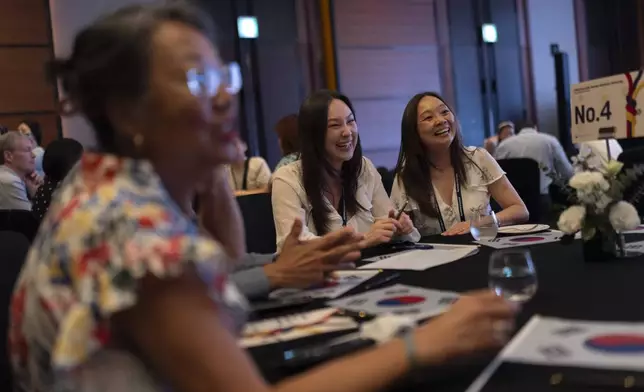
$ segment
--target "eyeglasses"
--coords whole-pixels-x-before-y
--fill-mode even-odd
[[[241,90],[242,84],[242,78],[240,66],[234,62],[218,68],[211,67],[203,69],[193,68],[186,72],[187,81],[187,85],[191,93],[195,96],[209,98],[216,95],[221,85],[223,84],[227,92],[232,95],[236,94]]]

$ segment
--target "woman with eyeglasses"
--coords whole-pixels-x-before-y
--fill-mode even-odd
[[[468,148],[463,146],[459,125],[454,113],[445,101],[437,93],[425,92],[414,96],[406,106],[402,119],[400,152],[396,170],[397,174],[391,194],[392,199],[397,206],[406,205],[414,223],[423,235],[439,234],[448,235],[469,234],[471,216],[477,212],[490,210],[490,195],[503,209],[496,215],[501,226],[525,222],[528,218],[528,212],[523,202],[494,158],[484,148]]]
[[[278,249],[290,231],[289,223],[298,218],[304,221],[306,229],[302,236],[304,241],[348,226],[365,235],[368,245],[372,246],[391,241],[394,237],[418,242],[420,236],[405,213],[399,214],[394,210],[377,171],[372,162],[362,155],[355,113],[349,98],[339,93],[327,90],[320,90],[310,95],[302,104],[298,116],[299,139],[304,141],[301,146],[300,160],[284,166],[274,174],[272,196],[274,218],[276,227]]]
[[[58,62],[56,71],[67,95],[67,108],[77,107],[93,124],[103,152],[86,154],[65,181],[42,224],[16,286],[11,309],[10,348],[17,391],[175,391],[190,392],[208,391],[245,392],[278,391],[377,391],[415,366],[436,364],[453,357],[502,344],[514,310],[491,293],[466,296],[446,314],[386,344],[325,365],[272,386],[265,382],[235,338],[244,322],[245,302],[228,278],[229,263],[243,254],[243,227],[222,167],[239,159],[233,125],[236,113],[232,95],[239,89],[209,38],[209,29],[200,12],[174,3],[170,6],[137,6],[123,9],[97,21],[78,34],[70,59]],[[348,229],[309,242],[299,242],[301,222],[297,222],[278,259],[289,258],[300,263],[317,256],[327,261],[355,259],[363,238]],[[201,193],[204,210],[211,211],[205,233],[196,226],[190,204],[196,191]]]

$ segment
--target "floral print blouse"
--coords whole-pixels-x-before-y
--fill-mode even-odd
[[[135,305],[137,281],[147,274],[162,277],[181,275],[185,263],[193,263],[198,274],[210,288],[213,304],[229,316],[231,329],[238,330],[244,322],[246,302],[228,279],[226,256],[215,241],[201,233],[193,221],[182,213],[170,197],[149,162],[97,154],[85,154],[56,193],[33,244],[15,288],[11,307],[9,341],[15,383],[17,391],[122,391],[168,391],[167,387],[131,352],[122,348],[110,332],[110,315]]]

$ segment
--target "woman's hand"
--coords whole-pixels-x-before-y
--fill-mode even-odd
[[[365,240],[368,247],[370,247],[389,242],[393,238],[397,231],[401,231],[401,226],[399,222],[392,218],[378,219],[371,227],[369,232],[365,236]]]
[[[400,226],[399,231],[397,234],[404,235],[410,234],[415,229],[410,217],[407,214],[403,212],[397,220]],[[390,210],[389,217],[395,220],[397,213],[395,210]]]
[[[444,236],[451,236],[467,234],[470,232],[470,223],[468,222],[460,222],[455,224],[449,229],[443,233],[441,234]]]
[[[454,304],[448,312],[418,328],[414,335],[419,360],[423,363],[438,363],[457,356],[469,354],[479,351],[504,346],[514,328],[514,318],[517,311],[517,307],[494,294],[493,292],[485,290],[480,292],[465,295]]]
[[[264,270],[270,282],[272,287],[305,288],[324,282],[326,273],[338,269],[352,267],[352,263],[360,258],[360,249],[364,248],[363,236],[356,233],[350,228],[346,228],[328,234],[322,237],[305,241],[299,239],[303,227],[302,220],[296,219],[289,235],[285,241],[280,254],[275,262],[264,266]]]

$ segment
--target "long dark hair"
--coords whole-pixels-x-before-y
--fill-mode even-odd
[[[401,124],[401,145],[396,170],[399,183],[402,182],[408,197],[416,201],[422,214],[431,217],[437,218],[439,213],[436,209],[434,201],[436,196],[434,192],[429,169],[433,166],[430,154],[424,147],[418,131],[418,106],[423,97],[434,97],[443,102],[454,115],[455,119],[453,126],[454,138],[449,148],[451,164],[461,183],[467,184],[467,176],[464,162],[473,162],[470,155],[463,146],[460,128],[454,112],[449,104],[438,94],[434,92],[424,92],[416,95],[409,101],[404,111]]]
[[[83,146],[76,140],[69,138],[63,138],[52,141],[46,148],[44,153],[42,166],[46,176],[53,182],[58,182],[63,180],[71,169],[81,157],[83,152]]]
[[[349,161],[344,162],[340,174],[333,168],[327,159],[325,145],[326,138],[329,106],[334,98],[344,102],[355,116],[355,112],[349,98],[337,92],[326,90],[319,90],[307,97],[300,108],[298,118],[299,139],[301,140],[301,151],[302,179],[305,192],[312,207],[312,217],[316,230],[319,235],[325,234],[328,230],[328,215],[331,211],[324,202],[323,193],[327,186],[324,177],[325,172],[333,176],[339,176],[341,180],[345,206],[347,215],[351,216],[364,208],[356,201],[357,182],[362,169],[362,151],[359,136],[357,140],[353,156]]]
[[[209,38],[213,37],[213,26],[209,18],[197,8],[186,2],[178,1],[161,5],[135,5],[123,8],[98,20],[81,31],[75,38],[71,56],[67,59],[57,59],[51,64],[50,76],[54,82],[60,81],[67,98],[61,104],[61,111],[65,114],[81,112],[93,126],[102,149],[107,152],[120,154],[132,143],[117,133],[107,112],[108,103],[115,101],[132,103],[140,99],[147,90],[150,71],[151,43],[153,35],[164,22],[176,22],[192,27]]]

